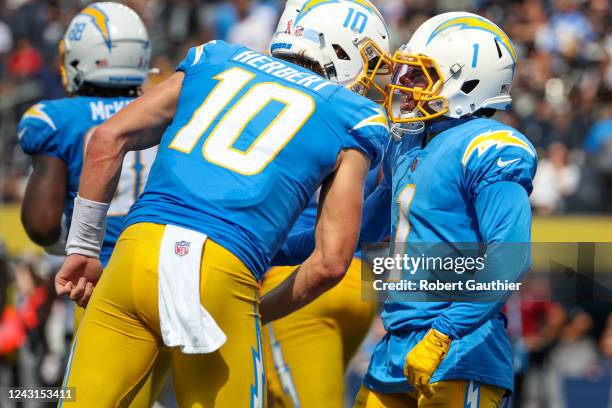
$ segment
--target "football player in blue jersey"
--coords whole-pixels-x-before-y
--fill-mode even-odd
[[[291,44],[295,52],[278,60],[243,47],[216,40],[191,49],[170,78],[156,86],[96,129],[89,144],[67,242],[68,256],[55,282],[59,293],[70,293],[86,303],[89,295],[75,284],[84,277],[89,285],[97,268],[105,215],[116,186],[124,154],[160,143],[159,150],[144,191],[131,209],[108,266],[96,286],[74,344],[65,379],[66,386],[78,388],[77,403],[86,406],[114,406],[128,404],[162,349],[170,349],[176,398],[181,406],[258,407],[265,403],[265,386],[260,325],[297,310],[340,281],[351,261],[359,231],[365,179],[369,168],[379,164],[388,135],[385,114],[378,105],[341,85],[348,81],[361,93],[366,93],[379,66],[381,34],[352,41],[364,18],[360,13],[354,25],[342,4],[356,2],[344,0],[321,4],[334,18],[334,23],[303,34]],[[293,274],[259,301],[258,282],[299,214],[321,185],[316,239],[318,248]],[[354,55],[362,63],[349,66],[345,63],[347,55]],[[152,129],[168,126],[161,139]]]
[[[263,341],[268,390],[268,400],[277,408],[344,407],[345,370],[368,331],[376,311],[376,303],[361,301],[361,275],[367,266],[361,262],[361,252],[357,252],[345,276],[340,283],[307,306],[285,317],[263,327]],[[300,36],[321,30],[319,27],[335,23],[335,16],[328,7],[318,6],[315,0],[294,0],[288,2],[271,43],[272,56],[295,55],[294,39],[300,41]],[[388,31],[377,9],[367,1],[347,2],[336,6],[341,15],[355,17],[342,23],[351,26],[355,24],[354,38],[379,36],[382,54],[388,53]],[[279,266],[266,271],[262,284],[262,294],[267,293],[279,284],[293,272],[295,266]],[[313,228],[316,222],[318,201],[315,195],[300,215],[293,227],[291,233]],[[337,40],[329,38],[335,46],[351,53],[346,55],[345,66],[361,68],[360,49],[344,43],[342,37]],[[380,166],[369,172],[365,187],[366,196],[372,191],[380,179]],[[377,73],[390,73],[389,60],[374,61],[387,65]],[[360,84],[349,80],[344,84],[359,91]],[[325,381],[312,381],[316,378],[325,378]]]
[[[32,157],[33,171],[28,181],[22,208],[22,220],[29,237],[52,254],[65,255],[66,236],[78,187],[86,146],[95,128],[140,95],[142,83],[146,80],[149,71],[150,45],[146,28],[136,13],[126,6],[116,3],[94,3],[79,12],[70,23],[60,44],[61,70],[64,86],[70,97],[54,100],[42,100],[26,111],[18,126],[19,143],[25,153]],[[101,266],[106,266],[129,209],[143,189],[158,148],[152,148],[128,153],[123,163],[117,191],[110,204],[105,234],[100,255]],[[136,407],[149,407],[163,382],[168,366],[167,361],[156,366],[155,375],[151,376],[131,406]],[[75,333],[84,311],[78,307],[75,311]],[[84,290],[92,291],[93,282]],[[85,285],[84,280],[77,284],[76,288]]]
[[[391,235],[396,253],[402,253],[412,243],[484,243],[489,254],[500,243],[530,243],[531,213],[528,197],[531,192],[537,159],[535,150],[524,135],[509,126],[488,118],[496,110],[508,109],[511,102],[510,90],[517,60],[516,53],[508,36],[491,21],[470,13],[456,12],[438,15],[423,23],[408,42],[394,56],[394,75],[388,88],[387,113],[393,123],[398,124],[396,140],[391,141],[387,153],[393,206]],[[506,321],[501,309],[504,302],[405,302],[392,300],[385,301],[382,319],[388,332],[376,348],[355,405],[359,407],[409,407],[413,406],[478,407],[502,407],[504,395],[513,389],[512,353],[505,327]],[[519,273],[528,267],[529,261],[526,245],[517,246],[514,267]],[[493,270],[500,276],[505,276],[501,270]]]
[[[27,109],[18,126],[18,141],[24,152],[32,157],[33,171],[28,182],[22,209],[23,224],[31,239],[54,254],[65,254],[65,242],[68,225],[62,219],[70,221],[87,143],[95,128],[140,95],[142,84],[149,74],[150,45],[146,28],[136,13],[126,6],[116,3],[95,3],[80,11],[71,22],[59,47],[62,61],[61,72],[64,86],[70,97],[54,100],[44,100]],[[103,266],[107,263],[128,210],[143,189],[156,153],[156,147],[142,151],[129,153],[124,161],[118,188],[111,203],[100,260]]]
[[[511,102],[510,89],[518,57],[508,36],[491,21],[472,13],[454,12],[435,16],[421,25],[410,40],[393,57],[394,73],[387,89],[386,111],[393,127],[383,166],[384,179],[366,201],[360,242],[372,242],[383,237],[391,224],[391,240],[396,253],[405,253],[413,244],[460,243],[486,244],[487,253],[505,243],[517,243],[511,273],[496,271],[499,276],[518,277],[529,265],[528,246],[530,241],[531,213],[528,199],[537,162],[535,150],[526,137],[513,128],[489,118],[497,110],[508,109]],[[505,327],[506,320],[501,310],[506,293],[495,302],[408,302],[390,295],[384,305],[382,317],[387,333],[377,346],[355,403],[355,407],[501,407],[504,398],[513,388],[512,353]],[[310,232],[290,236],[277,259],[295,262],[304,258],[314,245]],[[390,205],[392,214],[381,210]]]

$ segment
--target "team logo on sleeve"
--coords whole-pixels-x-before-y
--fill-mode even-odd
[[[377,112],[375,114],[368,117],[364,119],[352,128],[355,130],[367,126],[381,126],[388,130],[388,124],[386,115],[382,111],[377,109],[373,109],[373,112]]]
[[[29,108],[24,114],[23,119],[32,118],[40,120],[46,123],[54,130],[56,130],[56,127],[53,121],[43,110],[44,106],[42,103],[38,103]]]
[[[529,144],[520,138],[514,135],[512,131],[506,130],[499,130],[497,131],[488,131],[472,139],[465,151],[462,160],[462,165],[465,166],[474,152],[477,152],[478,157],[482,156],[489,149],[495,145],[497,151],[498,150],[504,147],[511,146],[520,148],[528,152],[533,158],[536,155]]]

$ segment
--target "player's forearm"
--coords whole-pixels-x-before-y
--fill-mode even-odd
[[[323,293],[336,285],[343,277],[350,263],[351,256],[345,257],[347,259],[329,260],[322,259],[315,253],[278,286],[264,296],[261,301],[260,308],[263,324],[276,320],[295,311],[311,302]]]
[[[380,184],[367,198],[364,205],[359,240],[358,244],[379,242],[384,240],[390,234],[390,220],[391,190],[389,185]],[[286,241],[275,256],[272,261],[273,266],[297,265],[305,261],[315,249],[315,230],[313,228],[289,235]]]
[[[33,171],[28,181],[21,211],[21,219],[28,236],[36,243],[42,246],[50,245],[56,242],[60,236],[62,228],[61,221],[64,208],[67,182],[67,167],[63,161],[54,157],[42,155],[35,155],[32,160]]]
[[[121,135],[111,128],[102,125],[96,129],[89,144],[88,144],[79,186],[79,196],[92,201],[104,203],[108,203],[112,200],[121,172],[122,164],[125,153],[125,142],[122,141]]]

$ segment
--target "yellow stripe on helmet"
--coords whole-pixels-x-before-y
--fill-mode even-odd
[[[347,2],[358,4],[377,15],[380,19],[384,21],[383,17],[378,10],[370,1],[366,0],[309,0],[304,3],[296,19],[296,23],[298,21],[313,9],[320,5]]]
[[[94,6],[89,6],[79,13],[90,17],[93,23],[99,31],[108,47],[110,48],[111,44],[109,27],[108,26],[108,16],[100,9]]]
[[[459,17],[453,18],[439,25],[431,34],[427,42],[428,43],[436,36],[445,30],[451,27],[459,26],[463,29],[480,29],[491,33],[495,35],[497,39],[509,52],[514,63],[516,63],[517,59],[513,45],[506,33],[494,24],[484,19],[471,16],[466,16],[464,17]]]

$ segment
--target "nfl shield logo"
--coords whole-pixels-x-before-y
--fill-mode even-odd
[[[190,242],[184,241],[179,241],[175,243],[175,254],[179,256],[183,256],[187,254],[188,255]]]

